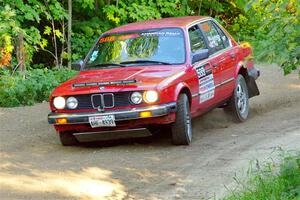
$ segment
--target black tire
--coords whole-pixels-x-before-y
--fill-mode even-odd
[[[172,125],[172,140],[173,144],[178,145],[188,145],[191,143],[192,137],[192,128],[190,111],[189,102],[188,98],[186,94],[180,94],[178,99],[177,106],[176,118],[174,123]]]
[[[249,110],[249,97],[248,90],[245,79],[242,75],[239,74],[237,78],[237,79],[234,91],[232,96],[229,102],[229,105],[226,109],[225,107],[224,110],[227,114],[229,110],[230,111],[231,111],[233,115],[235,121],[239,122],[243,122],[244,121],[248,118]]]
[[[64,146],[73,146],[79,144],[78,140],[75,137],[72,133],[68,132],[59,132],[59,135],[61,143]]]

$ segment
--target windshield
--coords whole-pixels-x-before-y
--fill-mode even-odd
[[[126,33],[106,35],[101,38],[93,50],[89,55],[86,63],[85,70],[103,68],[109,68],[140,65],[159,64],[181,64],[185,62],[185,52],[183,31],[178,28],[168,28],[164,29],[153,29]]]

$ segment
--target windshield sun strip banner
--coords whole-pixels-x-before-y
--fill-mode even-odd
[[[174,37],[183,36],[182,32],[179,30],[170,31],[164,30],[160,30],[158,31],[150,32],[132,33],[120,35],[111,35],[104,37],[99,40],[99,43],[111,42],[116,41],[123,41],[129,39],[141,37]]]

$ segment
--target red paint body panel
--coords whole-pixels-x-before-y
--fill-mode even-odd
[[[121,68],[104,69],[98,70],[82,71],[75,77],[57,87],[53,92],[50,98],[50,107],[52,112],[65,113],[92,112],[96,112],[96,110],[58,110],[54,108],[52,101],[54,97],[61,96],[69,96],[87,94],[99,93],[99,86],[83,87],[75,88],[72,84],[136,79],[137,83],[125,85],[117,85],[105,86],[105,90],[100,92],[111,93],[129,91],[135,91],[154,90],[158,92],[160,100],[152,105],[158,105],[177,101],[179,95],[183,90],[188,91],[189,98],[191,105],[191,112],[193,117],[200,115],[218,106],[232,95],[234,89],[235,81],[241,67],[249,68],[253,68],[253,60],[244,61],[253,54],[250,47],[240,47],[223,27],[223,30],[227,35],[231,43],[231,47],[224,51],[199,62],[199,66],[204,65],[206,71],[211,70],[213,75],[215,88],[213,97],[203,103],[198,103],[201,101],[199,93],[199,78],[197,74],[196,67],[191,64],[191,57],[188,31],[189,25],[200,20],[213,20],[208,17],[193,16],[191,17],[171,18],[133,23],[116,28],[106,32],[106,34],[145,29],[175,27],[181,28],[184,32],[186,47],[186,63],[179,65],[158,65],[129,67],[125,70]],[[175,112],[166,116],[153,118],[124,121],[117,123],[117,128],[124,129],[138,127],[145,127],[154,124],[169,124],[175,121]],[[108,128],[102,128],[92,129],[89,124],[72,124],[70,125],[55,125],[55,129],[60,132],[63,131],[96,131],[105,130]],[[129,109],[146,106],[144,103],[139,105],[133,105],[117,108],[119,109]],[[116,108],[111,108],[107,110],[115,110]]]

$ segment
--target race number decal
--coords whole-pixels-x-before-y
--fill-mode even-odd
[[[199,86],[199,91],[200,97],[199,99],[200,103],[206,102],[207,101],[213,98],[215,93],[215,86],[214,79],[213,75],[212,70],[209,64],[205,64],[196,68],[197,76],[198,74]]]
[[[206,76],[205,70],[204,67],[198,67],[200,68],[196,68],[197,73],[198,77],[198,78],[202,78],[202,77]]]

